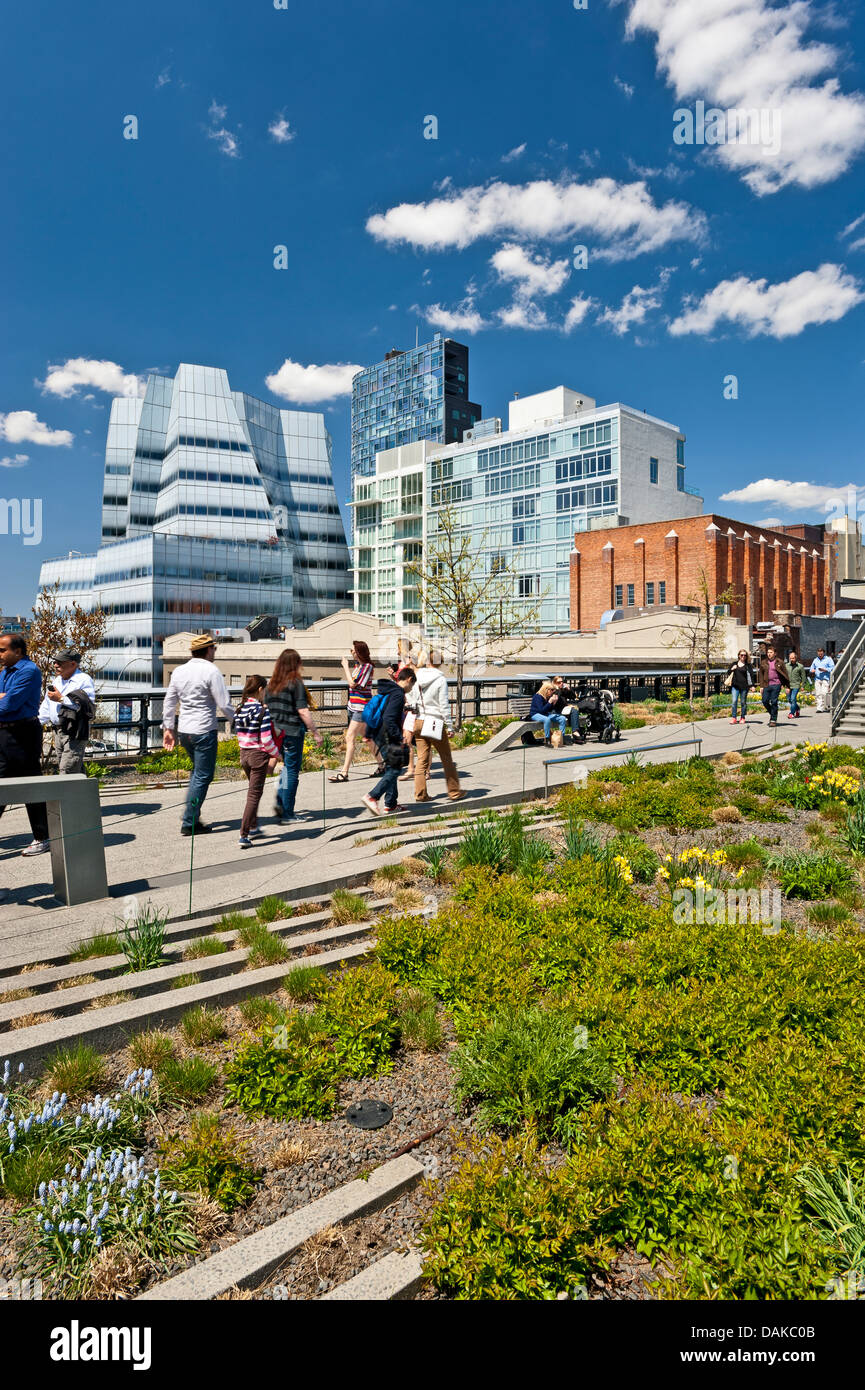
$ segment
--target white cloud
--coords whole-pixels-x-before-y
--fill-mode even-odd
[[[512,149],[501,157],[501,162],[511,162],[521,157],[527,147],[526,143],[525,142]]]
[[[491,257],[491,263],[501,280],[515,284],[517,296],[521,298],[532,298],[536,295],[550,295],[559,292],[570,274],[569,262],[565,259],[553,262],[540,258],[532,258],[523,247],[515,243],[506,243]]]
[[[13,457],[9,456],[0,459],[0,468],[15,468],[25,466],[29,461],[29,456],[25,454],[17,454]]]
[[[798,335],[809,325],[836,321],[865,299],[859,283],[838,265],[825,263],[816,270],[803,272],[787,281],[771,285],[764,279],[750,280],[744,275],[721,282],[697,302],[687,301],[684,312],[670,324],[669,331],[674,337],[689,333],[709,334],[722,322],[738,325],[751,337],[763,335],[781,339]]]
[[[208,139],[217,141],[220,151],[229,157],[234,158],[239,157],[239,142],[236,134],[223,125],[227,115],[227,107],[213,100],[208,111],[210,127],[206,132]]]
[[[530,300],[517,298],[511,305],[501,309],[497,313],[498,320],[504,327],[531,330],[543,329],[549,326],[548,320],[545,312],[541,307]]]
[[[53,447],[71,445],[75,436],[67,430],[55,430],[39,420],[34,412],[25,410],[0,414],[0,437],[13,444],[26,443]]]
[[[851,491],[855,499],[857,494],[853,484],[836,487],[781,479],[763,478],[738,489],[721,494],[720,500],[745,504],[772,503],[790,511],[818,511],[828,512],[838,509],[838,515],[844,515]],[[772,525],[774,518],[757,524]]]
[[[844,228],[840,235],[841,239],[849,239],[852,235],[865,221],[865,213],[863,213]],[[853,240],[848,242],[847,251],[856,251],[865,249],[865,234]]]
[[[635,89],[632,85],[621,79],[618,75],[614,75],[613,81],[615,86],[624,94],[627,99],[633,97]]]
[[[277,372],[266,377],[266,384],[269,390],[281,398],[300,404],[315,404],[350,394],[352,377],[362,370],[360,365],[347,363],[318,365],[312,364],[305,366],[287,358]]]
[[[616,335],[623,336],[635,325],[643,323],[649,311],[660,307],[661,300],[656,287],[644,288],[636,284],[624,297],[618,309],[607,308],[599,315],[598,322],[609,324]]]
[[[296,137],[296,132],[291,129],[289,121],[283,116],[279,116],[274,118],[268,127],[268,132],[275,142],[281,144],[291,142]]]
[[[157,77],[155,85],[157,89],[161,88],[171,82],[171,71],[170,66],[164,69]]]
[[[43,393],[66,398],[73,396],[83,387],[93,387],[114,396],[133,397],[143,397],[146,389],[146,379],[126,372],[116,363],[111,361],[80,358],[69,359],[61,365],[49,366],[45,382],[37,382]]]
[[[772,157],[758,145],[739,142],[714,145],[715,157],[737,171],[755,194],[769,194],[791,183],[810,188],[834,180],[844,172],[865,145],[865,101],[860,94],[845,94],[833,73],[843,61],[837,49],[828,43],[805,41],[805,32],[818,14],[809,0],[775,4],[770,0],[629,0],[628,34],[646,31],[655,35],[657,63],[679,100],[700,98],[723,109],[754,109],[781,112],[781,149]]]
[[[370,217],[365,226],[373,237],[390,245],[404,243],[425,250],[463,249],[482,239],[509,237],[525,241],[542,240],[563,241],[573,236],[590,236],[601,244],[594,250],[595,259],[618,260],[657,250],[675,241],[702,241],[706,227],[705,215],[686,204],[672,200],[660,206],[654,202],[644,182],[623,183],[607,177],[584,183],[568,177],[559,181],[539,180],[521,185],[499,182],[453,191],[424,203],[405,203]]]
[[[424,317],[431,326],[446,332],[459,332],[472,333],[480,331],[488,325],[469,299],[453,310],[448,310],[440,304],[427,305],[422,311]]]
[[[595,306],[596,301],[589,297],[583,296],[577,296],[572,300],[563,324],[563,331],[568,334],[575,328],[581,325],[590,309]]]

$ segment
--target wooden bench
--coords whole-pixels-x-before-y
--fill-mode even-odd
[[[107,897],[108,890],[98,781],[81,773],[61,776],[8,778],[0,780],[0,804],[9,805],[42,803],[46,804],[54,889],[57,897],[70,906]]]

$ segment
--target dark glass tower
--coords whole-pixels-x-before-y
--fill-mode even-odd
[[[395,349],[387,354],[383,361],[358,373],[352,383],[351,452],[352,479],[374,475],[376,452],[421,440],[428,440],[444,444],[460,442],[463,433],[482,417],[481,406],[469,400],[469,354],[466,346],[437,333],[431,342],[405,351]]]

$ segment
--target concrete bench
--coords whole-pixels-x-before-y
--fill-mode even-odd
[[[62,776],[9,778],[0,780],[0,804],[9,805],[42,803],[46,804],[54,887],[57,897],[70,906],[107,897],[108,891],[98,781],[81,773]]]
[[[543,728],[539,723],[529,722],[528,716],[533,696],[516,696],[509,699],[509,712],[517,716],[514,722],[507,724],[494,735],[485,746],[487,752],[503,751],[523,742],[524,737],[527,744],[543,746]]]

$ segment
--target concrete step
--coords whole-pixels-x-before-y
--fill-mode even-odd
[[[360,1218],[391,1204],[421,1180],[425,1171],[417,1161],[406,1155],[374,1169],[366,1180],[358,1179],[331,1192],[215,1254],[139,1296],[138,1301],[206,1301],[235,1288],[257,1288],[311,1237],[328,1227]]]
[[[377,1301],[407,1299],[413,1297],[422,1283],[422,1262],[419,1255],[414,1252],[403,1254],[393,1252],[323,1296],[319,1301]]]

